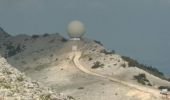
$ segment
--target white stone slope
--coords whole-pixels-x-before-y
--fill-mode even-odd
[[[100,74],[90,71],[83,66],[81,64],[79,61],[79,60],[81,56],[81,52],[79,51],[75,51],[75,53],[74,51],[75,55],[73,59],[75,66],[83,72],[88,74],[97,76],[108,79],[114,82],[116,82],[123,85],[133,88],[141,92],[143,92],[149,95],[150,93],[150,95],[154,95],[155,97],[159,98],[159,94],[160,95],[158,90],[147,87],[146,89],[146,87],[133,84],[131,84],[127,82],[121,80],[111,77]]]
[[[14,68],[10,65],[9,65],[5,59],[0,56],[0,100],[34,100],[68,100],[70,99],[65,96],[61,95],[58,92],[58,94],[53,91],[52,91],[48,88],[43,87],[38,83],[35,81],[33,81],[27,77],[22,73],[18,71],[18,70]]]
[[[53,88],[54,89],[58,90],[63,93],[68,95],[72,95],[77,100],[126,100],[162,100],[158,97],[156,97],[151,94],[149,94],[134,88],[120,84],[121,83],[111,81],[106,78],[100,77],[97,76],[90,73],[83,73],[85,72],[79,70],[79,68],[72,62],[73,56],[74,58],[74,53],[69,53],[71,54],[66,54],[69,59],[70,60],[62,61],[60,65],[53,66],[43,69],[40,71],[31,71],[29,75],[31,77],[40,81],[48,86]]]
[[[14,37],[10,37],[5,40],[4,42],[0,43],[1,47],[0,52],[3,56],[6,51],[6,46],[2,44],[12,42],[16,47],[19,43],[23,49],[23,50],[15,55],[7,58],[10,63],[14,66],[18,66],[16,68],[22,71],[27,71],[32,69],[34,70],[38,70],[46,67],[47,66],[51,66],[54,64],[59,63],[61,58],[60,56],[65,53],[69,52],[69,49],[71,49],[71,44],[77,44],[75,43],[67,43],[62,41],[63,37],[58,34],[51,34],[47,36],[39,36],[39,37],[35,39],[29,36],[23,35],[19,35]],[[105,48],[94,42],[86,39],[78,43],[80,49],[82,49],[83,53],[81,59],[83,65],[84,62],[85,66],[87,63],[87,69],[91,70],[96,71],[101,74],[105,74],[114,77],[118,78],[125,81],[135,83],[136,85],[136,81],[133,78],[134,75],[138,75],[140,73],[145,73],[147,77],[150,81],[153,86],[158,88],[159,86],[164,85],[169,85],[169,82],[160,79],[138,68],[134,67],[129,67],[126,61],[122,60],[121,56],[116,54],[111,54],[107,55],[103,53],[101,53],[101,50],[105,50]],[[93,66],[95,61],[99,61],[102,64],[104,64],[103,68],[92,69],[91,66]],[[123,63],[127,67],[122,67]],[[89,58],[93,59],[89,61]]]
[[[16,68],[24,72],[33,79],[37,80],[48,86],[53,88],[60,92],[68,94],[74,96],[78,100],[137,100],[146,100],[142,97],[145,96],[151,100],[157,100],[153,97],[138,90],[120,84],[115,82],[110,82],[107,78],[103,78],[88,74],[83,72],[76,68],[73,62],[73,58],[74,54],[73,54],[71,49],[71,45],[78,45],[80,50],[83,52],[81,57],[79,61],[84,67],[90,71],[106,76],[115,78],[116,79],[126,81],[127,83],[131,83],[140,86],[132,76],[137,75],[140,73],[145,73],[147,77],[154,87],[156,88],[162,85],[169,85],[169,82],[160,79],[138,68],[134,67],[128,67],[126,62],[122,59],[120,55],[114,54],[106,55],[100,51],[106,48],[92,41],[93,40],[84,39],[78,42],[68,41],[62,42],[63,37],[56,34],[46,36],[41,36],[35,39],[29,36],[21,35],[15,37],[11,37],[5,40],[4,44],[9,41],[17,45],[18,44],[24,45],[25,47],[22,52],[16,54],[16,55],[7,58],[10,64],[17,66]],[[97,60],[104,64],[103,68],[99,68],[93,69],[91,68]],[[3,47],[0,50],[3,55],[5,50],[5,45],[0,45]],[[122,67],[122,63],[126,65],[126,68]],[[90,57],[93,60],[89,60]],[[145,86],[146,88],[149,86]],[[157,99],[160,100],[162,99]]]
[[[128,66],[128,62],[124,61],[121,57],[120,55],[116,54],[106,54],[100,51],[102,51],[106,49],[102,46],[98,44],[94,43],[90,42],[92,43],[86,43],[86,45],[84,47],[86,51],[83,51],[82,53],[82,57],[80,59],[81,64],[85,66],[86,68],[87,69],[91,71],[96,72],[99,74],[107,76],[110,76],[121,80],[135,84],[139,84],[134,80],[134,76],[140,74],[140,73],[144,73],[145,74],[147,78],[153,86],[153,87],[158,88],[160,86],[170,86],[170,82],[161,79],[143,70],[136,67],[134,67]],[[98,68],[92,68],[95,62],[99,62],[104,65],[103,66]]]
[[[45,35],[47,36],[42,35],[36,38],[32,38],[31,36],[23,35],[19,35],[5,39],[6,40],[0,43],[1,49],[0,47],[0,52],[4,57],[9,51],[9,49],[7,49],[8,46],[11,42],[12,46],[17,47],[19,44],[22,50],[14,55],[9,57],[7,57],[8,62],[12,65],[14,66],[21,71],[30,69],[40,66],[48,66],[51,64],[49,63],[55,62],[57,61],[57,57],[54,55],[59,51],[58,49],[62,48],[63,43],[64,43],[62,39],[65,39],[58,34],[51,34],[49,35]],[[23,67],[20,67],[21,66]]]

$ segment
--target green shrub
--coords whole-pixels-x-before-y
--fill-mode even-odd
[[[137,67],[143,70],[144,70],[149,73],[162,79],[166,79],[167,80],[162,72],[161,72],[157,69],[151,66],[146,65],[142,64],[141,65],[138,61],[131,58],[130,57],[122,56],[121,58],[126,61],[128,62],[128,66],[131,67]]]
[[[41,96],[40,94],[40,99],[43,100],[51,100],[51,94],[42,94]]]
[[[93,66],[90,68],[95,69],[100,67],[101,68],[103,68],[104,64],[102,64],[98,61],[96,62],[95,62]]]
[[[21,52],[22,50],[21,45],[19,44],[16,46],[11,43],[11,42],[8,43],[4,45],[6,45],[7,53],[7,57],[10,57],[16,55],[16,54]]]
[[[152,86],[148,79],[147,79],[145,74],[143,73],[135,76],[134,75],[134,79],[138,81],[137,82],[143,85],[145,85]]]
[[[17,76],[17,80],[21,82],[21,81],[25,81],[24,80],[23,76],[19,76],[18,78]]]
[[[102,46],[104,45],[100,42],[101,41],[94,40],[94,42]]]
[[[32,35],[32,38],[35,39],[39,38],[39,35]]]
[[[170,78],[166,79],[170,82]]]
[[[87,60],[91,61],[93,59],[91,57]]]
[[[62,38],[61,40],[62,42],[66,42],[69,41],[65,38]]]
[[[159,86],[158,89],[168,89],[169,92],[170,90],[170,86]]]
[[[67,96],[69,100],[77,100],[75,98],[71,96]]]
[[[80,87],[77,89],[84,89],[84,87]]]
[[[126,64],[124,63],[120,65],[124,68],[126,67]]]
[[[107,55],[111,54],[115,54],[112,52],[108,51],[104,49],[99,51],[101,52],[99,53],[103,53]]]
[[[50,36],[48,35],[50,34],[46,33],[42,36],[45,37]]]
[[[51,43],[55,42],[55,39],[52,39],[48,42]]]
[[[35,68],[36,71],[39,71],[48,67],[50,65],[48,64],[42,64],[40,65],[39,65],[36,67]]]
[[[111,54],[115,54],[116,53],[115,50],[110,51],[113,53]]]

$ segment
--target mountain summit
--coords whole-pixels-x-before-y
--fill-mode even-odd
[[[11,36],[10,38],[6,38],[0,42],[0,54],[6,58],[9,63],[17,69],[25,73],[29,77],[40,82],[46,86],[51,88],[59,92],[64,94],[74,96],[68,98],[73,98],[73,97],[77,100],[162,100],[159,89],[159,87],[164,86],[170,86],[170,82],[167,81],[162,73],[155,69],[151,67],[146,66],[137,62],[137,61],[127,57],[116,54],[114,51],[110,51],[104,48],[102,44],[98,41],[85,38],[81,38],[81,40],[68,40],[60,35],[58,34],[47,34],[42,35],[35,35],[29,36],[25,35]],[[76,50],[72,47],[77,46]]]

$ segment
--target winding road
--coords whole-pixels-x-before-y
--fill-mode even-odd
[[[76,68],[77,68],[81,71],[88,74],[101,77],[107,79],[109,79],[111,81],[116,82],[121,84],[135,89],[140,91],[141,92],[149,94],[155,96],[153,97],[158,97],[160,95],[158,90],[149,88],[142,86],[137,85],[129,83],[128,83],[124,81],[119,80],[112,77],[102,75],[94,72],[90,71],[83,66],[79,61],[80,57],[81,59],[81,54],[83,54],[79,51],[75,51],[74,53],[73,62],[74,63]]]

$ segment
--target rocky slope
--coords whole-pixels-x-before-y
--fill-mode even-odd
[[[8,62],[27,75],[33,79],[39,81],[46,86],[68,95],[72,95],[75,99],[80,100],[141,100],[162,100],[159,95],[156,96],[152,94],[145,93],[144,91],[140,91],[131,87],[126,86],[116,82],[111,81],[106,78],[104,78],[93,75],[88,74],[83,72],[76,67],[73,61],[75,54],[72,50],[72,45],[78,45],[78,50],[82,52],[82,54],[79,60],[80,64],[86,69],[92,72],[102,75],[114,78],[121,81],[126,81],[127,83],[142,86],[146,87],[144,88],[156,89],[157,94],[159,94],[158,86],[170,86],[169,82],[158,77],[153,75],[147,71],[142,69],[137,66],[130,66],[129,62],[125,60],[119,55],[109,51],[104,48],[100,42],[87,39],[83,39],[80,41],[76,41],[68,40],[58,34],[45,34],[43,35],[36,35],[30,36],[24,35],[12,36],[4,39],[0,44],[0,54],[7,58]]]
[[[146,79],[148,79],[149,83],[149,84],[146,81],[146,84],[144,83],[143,85],[152,85],[151,87],[153,87],[157,88],[162,85],[166,86],[168,85],[169,87],[170,83],[166,80],[162,79],[157,76],[153,75],[152,73],[160,74],[160,77],[164,77],[163,75],[158,72],[153,72],[155,71],[154,69],[150,70],[152,69],[142,70],[144,69],[137,67],[139,66],[132,66],[128,63],[132,63],[123,59],[121,55],[115,54],[115,52],[106,50],[102,45],[103,44],[93,42],[89,43],[89,42],[83,47],[85,48],[82,56],[80,60],[83,65],[86,66],[87,69],[101,74],[104,75],[114,77],[118,79],[126,81],[135,84],[140,84],[138,85],[142,84],[138,82],[137,81],[134,77],[140,75],[140,74],[144,74]]]
[[[20,72],[16,69],[12,67],[12,66],[8,64],[6,60],[0,56],[0,100],[34,100],[67,100],[67,99],[69,100],[69,98],[65,96],[65,97],[60,94],[58,94],[52,91],[48,88],[45,88],[41,86],[38,82],[34,81],[33,81],[29,78],[24,75],[24,74]]]

